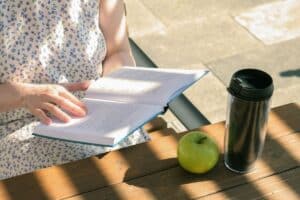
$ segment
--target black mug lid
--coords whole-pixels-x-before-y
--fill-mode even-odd
[[[252,69],[248,68],[250,69],[243,69],[238,71],[233,74],[228,88],[228,92],[232,95],[241,99],[251,101],[259,101],[268,99],[272,96],[274,88],[273,83],[272,77],[270,75],[263,71],[256,69]]]

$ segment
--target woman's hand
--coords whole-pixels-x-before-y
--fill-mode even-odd
[[[21,93],[22,102],[22,106],[26,108],[34,115],[39,118],[42,123],[49,124],[53,121],[50,118],[47,114],[47,112],[54,116],[58,119],[64,122],[67,122],[71,119],[70,114],[74,116],[81,117],[85,116],[87,110],[84,104],[73,95],[70,91],[80,91],[85,90],[89,87],[89,83],[87,80],[86,82],[76,83],[69,83],[61,85],[51,84],[19,84],[19,90]]]

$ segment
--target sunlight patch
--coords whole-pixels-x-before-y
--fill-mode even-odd
[[[46,41],[45,44],[43,44],[40,48],[40,50],[39,59],[41,63],[43,68],[46,68],[47,66],[47,64],[49,60],[50,55],[52,54],[50,48],[49,50],[48,44]]]
[[[57,25],[55,31],[55,41],[56,47],[57,45],[60,49],[62,47],[64,39],[64,28],[61,20]]]
[[[240,24],[246,28],[259,39],[263,41],[266,44],[271,44],[292,39],[300,36],[300,0],[286,0],[284,1],[280,1],[259,6],[254,8],[235,17],[235,20]]]
[[[98,41],[99,37],[95,31],[90,31],[89,34],[89,38],[86,50],[86,54],[87,54],[89,59],[91,60],[97,48],[97,43],[98,45],[97,39]]]
[[[81,8],[81,4],[80,0],[72,0],[71,5],[69,9],[69,12],[71,20],[76,24],[78,24],[79,20],[80,12],[82,11]]]

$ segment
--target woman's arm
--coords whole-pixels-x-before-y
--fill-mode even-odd
[[[126,20],[125,13],[124,4],[123,0],[100,0],[100,27],[104,35],[106,42],[107,50],[107,54],[103,62],[103,74],[104,76],[108,74],[118,68],[124,66],[135,66],[135,62],[133,57],[131,51],[128,39]]]

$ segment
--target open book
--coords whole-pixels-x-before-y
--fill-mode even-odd
[[[86,96],[83,100],[88,109],[88,113],[86,117],[82,118],[73,118],[70,122],[66,123],[55,121],[50,125],[39,124],[34,131],[34,135],[71,141],[92,144],[113,146],[142,126],[147,122],[164,111],[164,109],[170,101],[179,95],[192,84],[206,74],[207,70],[186,70],[164,69],[159,69],[136,67],[124,67],[105,77],[93,81],[86,92]]]

